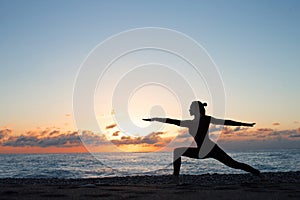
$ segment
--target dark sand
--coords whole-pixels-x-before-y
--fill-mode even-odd
[[[184,184],[178,186],[169,182],[173,176],[145,176],[123,177],[106,178],[84,179],[0,179],[0,199],[141,199],[145,200],[150,199],[209,199],[237,199],[266,200],[270,199],[274,200],[279,199],[300,199],[300,171],[296,172],[263,173],[266,179],[261,179],[250,174],[233,174],[223,175],[219,174],[191,175],[182,175]]]

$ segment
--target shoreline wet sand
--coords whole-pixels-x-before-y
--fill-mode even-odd
[[[162,176],[136,176],[122,177],[100,178],[78,179],[40,178],[41,179],[21,178],[4,178],[0,179],[0,199],[100,199],[161,199],[228,199],[253,199],[257,200],[262,199],[300,199],[300,171],[295,172],[275,172],[263,173],[264,179],[248,174],[214,174],[192,175],[182,175],[183,185],[169,184],[173,177],[168,175]]]

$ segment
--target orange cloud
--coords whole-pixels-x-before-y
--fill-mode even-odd
[[[85,144],[92,145],[96,146],[107,142],[107,141],[104,135],[96,134],[90,131],[82,131],[80,134],[76,131],[67,131],[63,132],[59,130],[47,128],[43,130],[39,129],[35,130],[31,130],[19,135],[13,134],[11,129],[4,129],[0,130],[0,145],[10,147],[38,147],[47,148],[49,147],[66,148],[82,146],[82,140],[84,140]]]
[[[279,122],[275,122],[271,125],[278,126],[281,124]]]
[[[121,131],[117,131],[113,133],[112,136],[119,136],[119,132]]]
[[[126,136],[122,136],[120,140],[111,140],[111,142],[117,146],[136,145],[140,145],[146,147],[150,147],[150,146],[154,148],[161,147],[159,148],[166,146],[171,140],[171,138],[163,138],[159,135],[165,134],[165,132],[153,132],[146,136],[136,137]]]
[[[116,136],[112,141],[107,139],[104,134],[98,134],[87,130],[79,133],[76,131],[62,131],[57,128],[51,128],[30,130],[18,135],[8,128],[4,128],[0,130],[0,153],[45,153],[68,152],[86,152],[85,145],[86,145],[90,151],[91,149],[99,152],[120,150],[133,151],[155,151],[168,146],[167,148],[181,146],[185,144],[190,145],[193,141],[192,136],[188,133],[188,129],[178,129],[178,135],[175,139],[169,136],[167,132],[153,132],[146,136],[133,137],[129,136],[124,136],[120,137],[120,131],[116,131],[111,135]],[[283,141],[297,143],[300,139],[300,127],[296,129],[280,130],[276,130],[269,128],[260,128],[256,129],[239,127],[213,127],[210,130],[210,136],[218,140],[216,142],[223,141]],[[222,134],[219,136],[216,131],[222,130]],[[115,124],[108,126],[111,127],[115,127]]]
[[[77,132],[68,132],[62,133],[58,130],[52,130],[48,128],[44,130],[36,129],[38,130],[31,130],[17,136],[11,129],[0,129],[0,153],[66,153],[83,152],[87,152],[85,148],[80,141],[78,137]]]
[[[110,140],[107,139],[104,134],[97,134],[91,131],[86,130],[79,133],[76,131],[68,131],[64,132],[57,129],[45,128],[47,129],[39,129],[26,131],[25,133],[18,135],[12,133],[12,130],[8,129],[0,129],[0,153],[9,152],[13,153],[16,152],[33,152],[37,150],[40,153],[46,152],[50,153],[54,153],[61,150],[61,152],[69,152],[74,150],[76,152],[83,152],[85,145],[90,150],[100,151],[112,149],[114,151],[117,149],[112,147],[115,146],[125,148],[129,151],[139,150],[144,151],[148,151],[151,149],[160,148],[168,144],[172,140],[160,136],[166,132],[155,132],[143,137],[129,137],[124,136],[120,139]],[[114,136],[119,136],[119,131],[113,133]]]
[[[107,131],[107,129],[111,129],[117,126],[117,124],[113,124],[106,126],[105,130],[106,129]]]
[[[222,130],[222,134],[220,135],[218,140],[237,141],[242,141],[255,140],[253,141],[268,140],[272,141],[275,140],[283,140],[287,141],[298,140],[298,138],[300,138],[297,133],[299,133],[300,129],[275,130],[270,128],[259,128],[255,130],[248,128],[244,129],[243,127],[241,130],[230,127],[226,127]]]
[[[185,129],[179,129],[177,130],[178,134],[177,136],[178,140],[180,138],[188,138],[192,136],[190,135],[187,128],[183,128]]]
[[[83,141],[85,145],[92,146],[103,146],[109,143],[109,142],[106,138],[104,134],[95,134],[95,133],[91,131],[85,130],[86,131],[82,131],[80,135],[80,139]]]
[[[273,129],[269,128],[257,128],[259,129],[255,129],[260,132],[264,132],[273,131]]]
[[[219,130],[223,130],[221,132],[221,134],[228,135],[240,134],[241,135],[246,133],[248,129],[247,127],[236,127],[224,126],[223,128],[219,128]]]
[[[45,128],[47,129],[39,129],[26,131],[25,133],[18,135],[14,133],[11,129],[0,129],[0,153],[55,153],[62,152],[60,153],[83,152],[87,152],[86,147],[93,149],[97,151],[110,151],[112,145],[106,138],[104,134],[96,134],[90,131],[83,131],[79,133],[76,131],[61,131],[57,129]]]
[[[5,138],[10,136],[12,134],[12,130],[10,129],[4,128],[6,129],[1,129],[0,132],[0,142],[2,139],[6,139]]]
[[[289,137],[294,138],[300,138],[300,135],[298,134],[292,134],[294,135],[290,135]]]
[[[42,137],[38,137],[34,135],[33,136],[26,134],[18,136],[13,136],[8,138],[7,140],[3,141],[1,145],[4,146],[19,147],[23,147],[27,146],[31,147],[35,146],[36,147],[70,147],[79,146],[82,144],[77,132],[72,132],[70,133],[69,133],[58,135]],[[56,135],[56,132],[52,133]]]
[[[229,134],[233,134],[235,132],[231,129],[233,128],[227,127],[223,127],[221,134],[225,134],[225,135]]]

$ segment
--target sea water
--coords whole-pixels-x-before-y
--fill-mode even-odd
[[[118,153],[102,153],[92,154],[88,153],[72,154],[0,154],[0,178],[89,178],[94,178],[120,176],[147,175],[167,175],[172,174],[172,152],[146,153],[129,153],[122,152]],[[275,150],[227,151],[228,154],[237,161],[246,163],[264,172],[273,172],[300,171],[300,149],[277,149]],[[194,175],[210,173],[217,173],[221,174],[232,173],[246,173],[240,170],[232,169],[213,159],[193,159],[182,157],[181,174],[189,174]]]

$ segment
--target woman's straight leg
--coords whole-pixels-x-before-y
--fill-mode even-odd
[[[249,172],[253,174],[258,175],[260,174],[260,171],[256,169],[251,166],[244,163],[239,162],[233,159],[226,153],[217,145],[215,145],[215,146],[209,154],[208,157],[214,158],[215,159],[232,168],[239,169]]]

